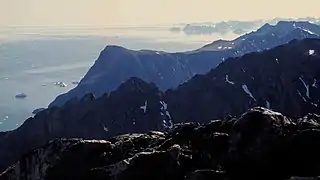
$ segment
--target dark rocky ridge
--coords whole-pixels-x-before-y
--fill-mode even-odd
[[[320,116],[311,114],[299,119],[291,119],[280,114],[261,107],[257,107],[249,110],[240,117],[228,120],[215,120],[207,124],[191,123],[175,125],[173,129],[166,133],[152,131],[144,134],[126,134],[105,140],[57,139],[44,146],[25,155],[14,165],[0,175],[1,180],[17,179],[40,180],[72,179],[85,180],[102,180],[115,179],[119,180],[136,179],[147,180],[152,179],[161,180],[165,179],[172,180],[202,180],[217,179],[221,180],[246,179],[274,179],[278,180],[289,179],[316,179],[320,172],[320,157],[319,153],[320,147]]]
[[[91,94],[86,95],[80,102],[71,100],[62,107],[53,107],[40,112],[36,116],[25,121],[23,125],[14,131],[0,134],[0,171],[4,169],[15,162],[34,148],[43,146],[47,142],[56,138],[71,138],[104,139],[117,135],[125,133],[147,132],[151,130],[165,131],[171,128],[173,123],[186,122],[192,121],[206,123],[214,119],[222,119],[230,114],[234,116],[239,116],[249,108],[257,106],[268,106],[272,109],[281,112],[290,117],[300,117],[310,113],[320,113],[317,107],[320,99],[318,85],[320,78],[320,66],[319,62],[320,40],[316,39],[307,39],[300,41],[293,41],[288,44],[266,51],[246,55],[240,58],[229,59],[205,75],[198,75],[188,82],[173,90],[162,92],[153,84],[147,83],[138,78],[131,78],[119,87],[117,91],[96,98]],[[252,97],[245,91],[242,85],[246,86]],[[303,126],[310,127],[314,126],[311,122]],[[309,49],[313,52],[309,55]],[[225,75],[228,75],[228,82]]]
[[[175,53],[170,53],[144,50],[138,51],[129,50],[122,47],[114,46],[108,46],[103,50],[95,63],[81,81],[78,86],[67,93],[58,96],[49,106],[61,106],[69,100],[75,97],[81,99],[86,93],[92,93],[98,97],[115,90],[119,85],[131,77],[137,77],[147,82],[153,82],[162,90],[173,88],[195,76],[193,75],[207,73],[210,69],[214,68],[225,59],[231,57],[236,57],[241,56],[247,53],[265,50],[287,43],[294,39],[315,38],[319,38],[320,32],[320,26],[306,22],[289,22],[281,21],[274,26],[267,24],[256,31],[249,33],[231,41],[219,40],[207,45],[200,49],[191,52]]]
[[[293,117],[300,117],[309,112],[320,112],[320,90],[319,86],[320,78],[320,41],[316,39],[306,39],[301,41],[295,40],[287,44],[279,46],[273,49],[261,52],[250,53],[238,58],[229,59],[205,75],[197,75],[189,81],[181,85],[177,89],[167,91],[165,96],[168,107],[174,120],[179,120],[183,122],[196,120],[202,122],[207,122],[213,118],[219,117],[223,117],[229,114],[238,115],[245,111],[248,108],[255,106],[261,106],[273,109]],[[249,92],[246,92],[246,87]]]

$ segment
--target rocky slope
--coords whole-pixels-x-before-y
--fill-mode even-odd
[[[205,75],[199,75],[175,89],[163,92],[158,89],[155,84],[145,82],[138,78],[131,78],[123,84],[115,91],[96,98],[92,94],[88,94],[79,101],[71,99],[62,107],[53,107],[43,111],[25,121],[24,125],[13,131],[0,134],[0,170],[2,170],[22,157],[22,155],[37,147],[43,146],[47,142],[56,138],[77,138],[104,139],[124,133],[147,132],[151,130],[169,131],[173,124],[183,122],[196,122],[207,123],[213,119],[232,118],[228,115],[239,116],[251,107],[262,106],[278,111],[295,118],[303,116],[308,113],[320,113],[319,103],[320,97],[319,87],[320,75],[320,66],[319,61],[320,39],[306,39],[299,41],[293,41],[288,44],[266,51],[248,54],[242,57],[227,60]]]
[[[59,139],[52,141],[48,144],[25,155],[14,165],[0,175],[1,180],[17,179],[34,180],[76,179],[81,180],[102,180],[115,179],[119,180],[136,179],[147,180],[151,179],[162,180],[203,180],[216,179],[220,180],[247,179],[316,179],[320,172],[320,157],[319,153],[320,147],[320,116],[313,114],[297,119],[291,119],[280,114],[261,107],[257,107],[249,110],[238,118],[227,120],[215,120],[207,124],[189,123],[175,125],[173,129],[166,133],[153,131],[143,134],[126,134],[105,140]]]
[[[260,106],[267,107],[282,112],[288,116],[299,117],[309,112],[320,112],[320,91],[319,87],[320,77],[320,66],[319,62],[320,58],[320,41],[317,39],[306,39],[301,41],[292,41],[288,44],[277,47],[270,50],[248,54],[241,57],[227,60],[216,68],[204,75],[198,75],[186,83],[182,84],[176,89],[167,91],[165,100],[171,113],[172,118],[183,122],[195,120],[205,122],[217,117],[222,117],[231,114],[237,115],[243,112],[248,108],[255,106]]]
[[[196,74],[203,74],[214,68],[225,59],[229,57],[241,56],[247,53],[269,49],[279,45],[284,44],[294,39],[315,38],[319,38],[320,30],[320,26],[315,25],[307,22],[286,22],[282,21],[274,26],[267,24],[256,31],[240,37],[232,41],[226,41],[222,40],[216,41],[196,51],[180,53],[169,53],[143,50],[139,51],[135,51],[116,46],[108,46],[103,50],[95,63],[77,86],[68,93],[58,96],[49,106],[61,106],[69,100],[75,97],[81,99],[86,93],[92,93],[96,96],[101,96],[116,89],[119,85],[131,77],[137,77],[142,79],[147,82],[153,82],[162,90],[172,88],[188,80]]]

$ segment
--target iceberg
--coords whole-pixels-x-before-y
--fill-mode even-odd
[[[28,95],[24,93],[20,93],[16,95],[15,98],[22,99],[26,98],[27,96]]]
[[[63,87],[67,87],[67,84],[63,83],[65,82],[58,81],[60,82],[56,82],[55,85],[58,86]]]

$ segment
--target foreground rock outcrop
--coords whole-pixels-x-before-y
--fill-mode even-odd
[[[207,124],[192,123],[176,124],[172,130],[165,132],[152,131],[144,134],[126,134],[103,140],[61,139],[57,139],[50,142],[45,146],[35,150],[25,155],[14,165],[0,175],[1,180],[15,179],[34,180],[77,179],[100,180],[115,179],[119,180],[136,179],[148,180],[152,179],[183,180],[194,180],[217,179],[225,180],[234,179],[316,179],[320,172],[320,136],[319,115],[311,114],[299,119],[291,119],[271,110],[260,107],[256,107],[249,110],[240,117],[222,120],[214,120]]]

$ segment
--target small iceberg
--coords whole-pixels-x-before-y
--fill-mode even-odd
[[[36,114],[35,115],[42,111],[46,109],[47,108],[40,108],[33,110],[32,114]]]
[[[74,85],[78,85],[80,83],[77,81],[73,81],[72,84]]]
[[[60,82],[56,82],[55,85],[61,87],[67,87],[67,83],[66,85],[64,82],[58,81]]]
[[[27,94],[23,93],[20,93],[16,95],[15,98],[19,99],[23,99],[27,97]]]

